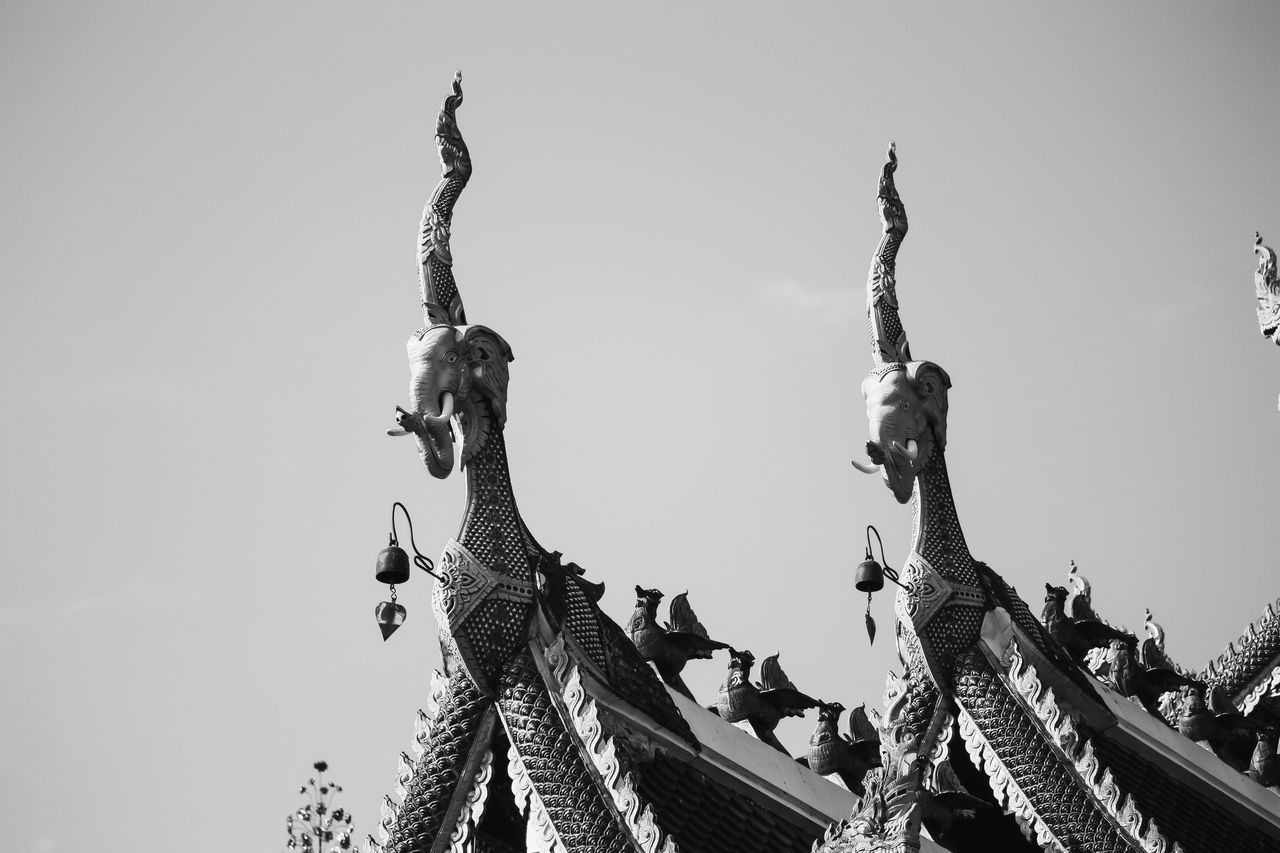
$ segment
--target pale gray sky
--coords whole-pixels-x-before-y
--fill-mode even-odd
[[[1165,623],[1173,656],[1200,667],[1280,592],[1274,561],[1280,456],[1280,355],[1258,335],[1252,311],[1253,230],[1280,242],[1280,8],[1273,4],[786,4],[180,4],[8,2],[0,13],[2,354],[3,597],[0,601],[0,792],[7,843],[14,851],[273,850],[313,759],[329,759],[362,835],[371,831],[439,659],[426,577],[404,587],[408,624],[384,646],[371,616],[385,589],[371,575],[394,499],[410,505],[422,549],[435,556],[461,518],[462,480],[432,481],[408,442],[383,435],[406,392],[405,337],[418,326],[414,256],[418,215],[437,178],[431,124],[455,68],[464,69],[467,101],[459,116],[477,171],[456,212],[454,255],[469,318],[497,329],[513,346],[508,439],[517,496],[534,533],[609,585],[604,607],[624,622],[636,583],[689,595],[712,634],[762,655],[777,651],[799,687],[848,705],[878,701],[892,656],[890,596],[874,602],[882,634],[869,650],[851,579],[866,522],[879,525],[895,566],[906,552],[910,510],[847,464],[868,435],[858,386],[870,363],[860,296],[876,238],[875,181],[887,141],[897,139],[911,232],[899,259],[900,297],[915,356],[939,361],[953,376],[948,457],[970,546],[1033,601],[1077,558],[1106,617],[1136,629],[1147,606]],[[689,667],[692,688],[710,702],[724,673],[722,660]],[[812,720],[781,732],[799,752]]]

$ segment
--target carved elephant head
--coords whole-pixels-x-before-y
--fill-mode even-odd
[[[864,471],[879,470],[897,500],[904,504],[911,496],[916,474],[928,464],[934,453],[944,450],[946,441],[947,392],[951,385],[949,377],[941,367],[927,360],[881,366],[863,381],[862,391],[867,407],[871,438],[865,448],[874,467],[857,466]]]
[[[454,467],[454,432],[450,422],[452,418],[458,419],[463,441],[462,462],[464,466],[484,445],[493,431],[505,423],[509,362],[514,359],[510,347],[500,335],[486,327],[478,325],[436,325],[412,335],[407,345],[410,373],[410,411],[398,408],[399,429],[388,431],[393,435],[413,434],[417,441],[421,458],[432,476],[444,479]]]

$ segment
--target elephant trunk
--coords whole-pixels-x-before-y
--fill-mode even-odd
[[[414,431],[421,457],[429,472],[435,477],[441,479],[447,478],[452,471],[454,464],[454,437],[450,421],[454,411],[454,393],[445,390],[439,397],[439,414],[423,411],[420,401],[415,401],[420,423]]]

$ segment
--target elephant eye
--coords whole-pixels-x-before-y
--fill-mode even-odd
[[[906,409],[910,408],[910,404],[909,401],[904,400],[901,405],[901,409]]]
[[[452,351],[446,354],[446,363],[455,363],[458,359],[457,353]]]

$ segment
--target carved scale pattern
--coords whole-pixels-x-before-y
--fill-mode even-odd
[[[385,849],[390,853],[420,853],[429,849],[442,828],[442,823],[465,765],[488,702],[464,672],[457,672],[449,680],[435,717],[415,740],[423,752],[404,788],[406,792],[401,806],[384,799],[384,813],[391,811]]]
[[[975,649],[961,660],[955,679],[954,691],[962,707],[961,732],[974,763],[988,774],[996,798],[1011,809],[1031,838],[1045,846],[1053,838],[1057,846],[1052,849],[1089,851],[1093,853],[1127,853],[1131,848],[1076,780],[1075,774],[1066,769],[1021,706],[1006,689],[981,653]]]
[[[524,583],[533,583],[532,559],[526,545],[511,486],[503,430],[494,431],[482,451],[472,460],[467,469],[467,506],[457,539],[480,563],[493,572],[509,576]],[[524,603],[491,598],[477,605],[471,615],[467,628],[479,666],[490,677],[495,676],[511,653],[523,644],[527,624],[528,608]]]
[[[595,701],[586,694],[577,665],[572,661],[562,638],[546,649],[546,658],[556,679],[560,683],[562,696],[569,716],[586,752],[636,848],[641,853],[677,853],[677,846],[656,824],[651,806],[639,795],[636,779],[626,766],[612,738],[605,733]]]
[[[630,853],[631,845],[619,828],[582,762],[575,744],[554,706],[530,653],[527,649],[514,658],[504,669],[499,690],[499,704],[513,747],[518,753],[524,773],[538,794],[559,839],[567,853]]]
[[[605,651],[600,629],[601,616],[598,610],[593,608],[581,588],[572,579],[565,582],[566,626],[579,645],[602,670],[606,669]]]
[[[1266,691],[1265,687],[1255,697],[1249,688],[1252,682],[1277,667],[1277,658],[1280,654],[1280,599],[1273,604],[1268,604],[1262,617],[1251,624],[1236,642],[1229,643],[1226,650],[1206,667],[1202,677],[1211,688],[1221,688],[1232,698],[1243,713],[1248,713]]]
[[[453,831],[450,837],[450,853],[470,853],[474,848],[475,830],[483,817],[493,771],[492,763],[494,758],[492,750],[486,750],[481,760],[480,766],[472,782],[470,790],[460,811]]]

